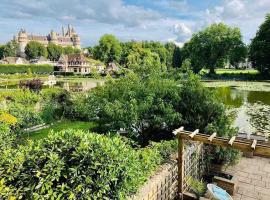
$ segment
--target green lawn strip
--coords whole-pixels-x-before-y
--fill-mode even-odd
[[[96,126],[97,125],[93,122],[76,121],[62,120],[64,121],[57,122],[49,127],[36,131],[28,133],[24,133],[22,137],[23,139],[27,139],[36,140],[41,139],[47,136],[50,131],[54,131],[55,132],[60,131],[66,129],[84,130],[86,131],[90,130]]]
[[[217,69],[215,70],[216,74],[222,75],[223,74],[259,74],[259,71],[255,69]],[[202,68],[201,73],[207,73],[210,71],[207,69],[203,69]]]

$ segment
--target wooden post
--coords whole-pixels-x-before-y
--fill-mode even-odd
[[[178,133],[178,187],[179,199],[182,200],[183,200],[183,186],[184,170],[184,142],[182,138],[180,136],[181,133]]]

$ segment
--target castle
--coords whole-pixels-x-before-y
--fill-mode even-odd
[[[36,41],[41,43],[46,46],[47,46],[49,42],[59,45],[64,47],[69,46],[80,49],[81,48],[80,43],[80,38],[75,31],[75,29],[69,25],[66,32],[64,27],[62,27],[62,32],[63,33],[59,34],[53,31],[46,36],[37,35],[29,34],[23,29],[20,30],[18,34],[14,38],[15,41],[19,43],[19,51],[20,53],[24,53],[25,48],[28,42],[32,41]]]

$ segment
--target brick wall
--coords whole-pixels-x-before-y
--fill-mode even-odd
[[[175,158],[174,160],[170,160],[170,162],[163,165],[159,168],[155,175],[153,175],[139,191],[137,195],[129,199],[132,200],[171,200],[176,199],[177,195],[177,176],[178,170],[177,165],[177,161]]]

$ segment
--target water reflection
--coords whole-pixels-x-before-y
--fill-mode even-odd
[[[92,89],[98,86],[104,84],[101,82],[93,82],[87,81],[75,82],[71,82],[59,81],[61,82],[57,82],[56,86],[58,86],[67,90],[67,91],[78,92],[90,91]]]
[[[217,93],[225,104],[232,107],[237,110],[236,119],[235,117],[234,126],[239,128],[239,132],[250,134],[267,134],[270,132],[269,128],[270,120],[268,125],[264,123],[268,120],[264,120],[270,118],[270,92],[266,91],[252,91],[242,90],[236,87],[217,87],[215,89]],[[263,109],[261,109],[264,108],[264,112]]]

